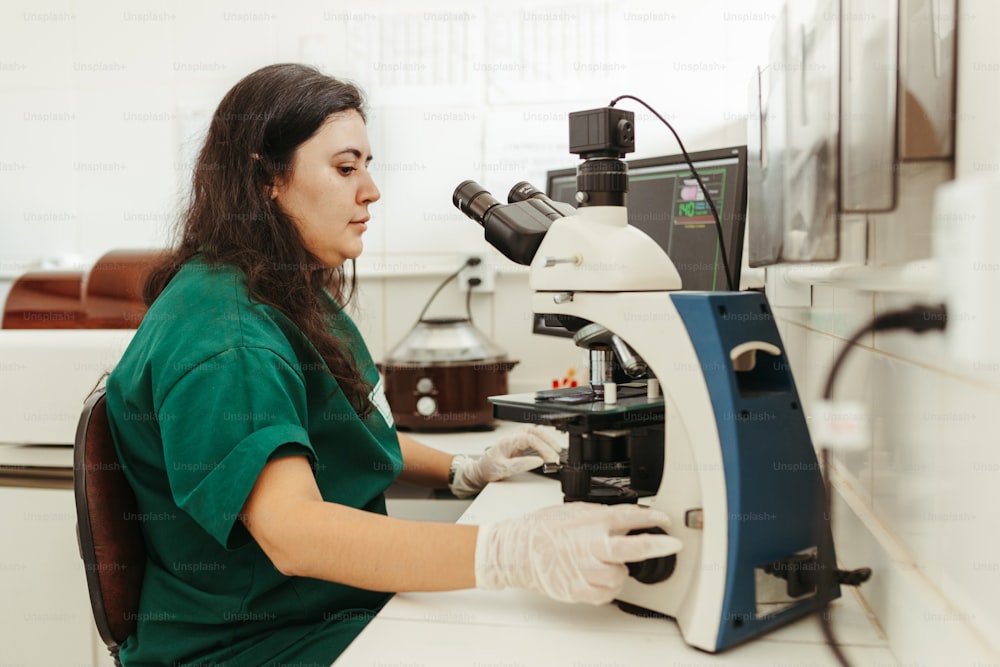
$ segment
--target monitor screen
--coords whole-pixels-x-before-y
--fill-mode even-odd
[[[626,198],[629,223],[645,232],[665,250],[677,269],[685,290],[728,290],[712,211],[682,154],[627,161],[629,170],[629,191]],[[739,290],[747,198],[747,152],[744,146],[688,153],[719,212],[728,263],[733,282],[732,289]],[[552,199],[572,205],[576,204],[576,168],[548,171],[547,193]]]

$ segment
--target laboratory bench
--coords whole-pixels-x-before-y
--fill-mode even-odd
[[[685,645],[672,619],[631,616],[611,604],[596,606],[555,602],[540,594],[519,590],[491,591],[467,590],[448,592],[396,594],[334,664],[338,667],[376,667],[383,665],[442,667],[619,667],[754,666],[822,666],[839,664],[824,641],[817,617],[807,617],[757,639],[718,654],[704,652]],[[540,507],[563,502],[559,482],[533,473],[524,473],[502,482],[490,484],[459,518],[458,523],[480,524],[518,517]],[[844,588],[842,596],[830,605],[832,629],[847,658],[854,667],[891,667],[897,664],[880,629],[851,588]]]
[[[809,617],[721,654],[705,653],[686,646],[672,620],[629,616],[613,605],[592,606],[557,603],[531,591],[468,591],[396,594],[335,664],[339,667],[391,665],[560,667],[640,667],[646,665],[835,665],[833,654],[825,647],[817,620]],[[72,481],[72,447],[0,445],[0,523],[5,533],[0,555],[0,621],[5,629],[1,653],[6,664],[57,664],[101,667],[112,664],[93,626],[82,565],[77,549]],[[455,521],[472,524],[508,519],[563,500],[557,481],[527,472],[504,482],[491,484],[473,500],[459,500],[447,493],[396,483],[386,494],[390,515],[413,519]],[[845,587],[843,596],[831,606],[834,632],[854,667],[889,667],[897,664],[880,630],[851,589]],[[474,455],[521,425],[501,421],[493,431],[411,433],[415,439],[448,453]]]

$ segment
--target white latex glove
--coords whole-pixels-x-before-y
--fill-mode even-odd
[[[521,428],[517,431],[500,439],[486,450],[482,456],[475,459],[459,455],[453,461],[455,468],[454,478],[449,486],[453,494],[460,498],[469,497],[479,492],[487,483],[502,480],[514,474],[527,471],[542,466],[543,462],[558,463],[560,451],[566,446],[554,434],[538,426],[532,425]],[[538,455],[523,455],[531,451]]]
[[[628,576],[626,563],[675,554],[682,549],[682,542],[673,536],[650,534],[626,535],[632,529],[658,526],[665,529],[669,527],[669,518],[664,513],[631,504],[613,506],[579,502],[544,508],[521,518],[479,527],[475,556],[476,588],[496,590],[512,586],[541,592],[558,601],[598,604],[609,602],[618,595]]]

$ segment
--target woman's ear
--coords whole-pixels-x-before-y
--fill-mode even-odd
[[[276,176],[271,178],[271,182],[264,185],[264,192],[269,198],[273,200],[277,198],[279,194],[280,184],[280,178]],[[251,153],[251,158],[258,167],[261,173],[264,177],[266,179],[268,175],[266,167],[264,164],[263,159],[259,153]]]
[[[276,200],[285,188],[285,180],[279,175],[274,175],[269,184],[265,185],[265,192],[271,200]]]

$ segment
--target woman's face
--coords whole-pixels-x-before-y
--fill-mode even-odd
[[[271,195],[296,226],[307,248],[327,266],[333,268],[359,256],[363,250],[362,234],[366,231],[369,218],[368,205],[380,198],[380,194],[367,169],[372,158],[364,120],[355,109],[329,116],[316,133],[296,149],[289,172],[276,180]]]

